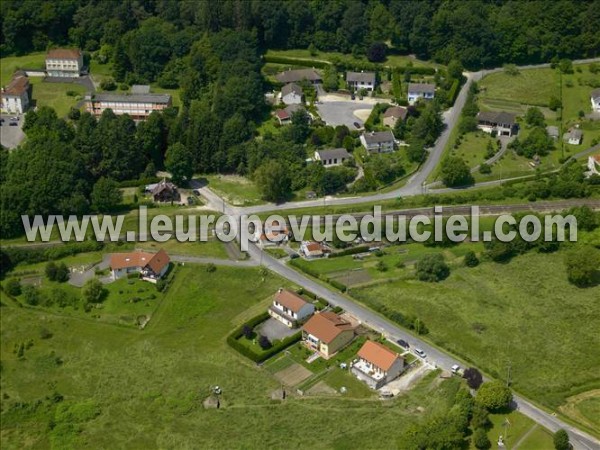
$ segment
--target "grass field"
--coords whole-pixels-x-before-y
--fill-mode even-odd
[[[521,70],[518,75],[513,76],[503,72],[499,72],[488,75],[479,82],[480,92],[479,96],[484,105],[487,99],[496,101],[498,100],[530,105],[547,106],[550,99],[553,96],[560,98],[560,76],[557,70],[548,68],[546,69],[537,69]]]
[[[71,107],[73,107],[82,99],[86,89],[81,85],[74,83],[44,83],[42,78],[37,78],[31,77],[30,82],[32,86],[32,91],[31,95],[33,99],[38,107],[47,106],[54,108],[59,118],[67,115]],[[67,95],[67,92],[72,92],[76,95]]]
[[[45,52],[37,52],[22,56],[12,56],[0,59],[0,84],[5,85],[10,81],[13,74],[16,70],[23,69],[38,69],[42,70],[45,69]]]
[[[223,198],[229,203],[236,206],[249,206],[264,203],[256,186],[252,181],[245,177],[234,175],[210,175],[205,177],[208,181],[208,186],[216,193]]]
[[[475,268],[455,268],[448,279],[439,283],[430,284],[412,280],[404,280],[352,290],[352,295],[367,304],[374,300],[407,314],[412,314],[422,319],[430,331],[429,338],[435,343],[476,364],[494,376],[504,379],[510,362],[512,383],[515,388],[548,407],[556,409],[570,396],[597,387],[600,358],[596,349],[600,343],[597,327],[600,310],[597,300],[600,288],[578,289],[567,283],[562,260],[562,252],[552,254],[528,254],[516,258],[508,264],[485,262]],[[556,364],[564,357],[569,363]]]
[[[256,269],[232,269],[219,267],[215,273],[208,273],[201,268],[185,265],[178,274],[175,282],[146,328],[141,330],[5,306],[1,315],[2,377],[2,447],[6,449],[35,448],[157,448],[280,448],[298,445],[308,448],[343,448],[349,443],[367,448],[394,448],[398,437],[410,424],[447,411],[458,379],[439,382],[433,373],[408,394],[386,404],[374,400],[324,396],[300,398],[291,395],[283,402],[273,402],[269,396],[280,385],[269,372],[252,364],[227,346],[225,340],[236,317],[274,292],[284,282],[271,274],[263,281]],[[203,409],[202,402],[216,383],[222,388],[221,410]],[[21,359],[12,352],[16,344],[30,342]],[[53,337],[40,339],[41,328],[49,330]],[[332,374],[329,382],[335,385],[338,374]],[[57,391],[63,398],[50,396]]]

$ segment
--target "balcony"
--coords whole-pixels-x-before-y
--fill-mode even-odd
[[[359,361],[353,364],[352,368],[357,370],[368,377],[377,382],[382,381],[385,377],[385,373],[378,370],[373,370],[372,365],[361,359]]]

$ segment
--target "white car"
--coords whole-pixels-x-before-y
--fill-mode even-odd
[[[460,366],[455,364],[451,368],[452,373],[455,374],[459,374],[461,369]]]
[[[422,358],[426,358],[427,355],[426,354],[424,351],[418,348],[414,348],[416,349],[414,350],[417,355]]]

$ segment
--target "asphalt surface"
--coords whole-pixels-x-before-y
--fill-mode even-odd
[[[330,126],[346,125],[351,130],[356,130],[357,128],[353,123],[358,123],[361,129],[365,123],[353,113],[357,110],[372,110],[374,105],[370,104],[358,103],[347,101],[329,101],[327,102],[321,102],[316,105],[319,114],[326,124]]]

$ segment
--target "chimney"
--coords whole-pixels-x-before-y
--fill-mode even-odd
[[[278,291],[278,293],[281,293],[283,290],[283,288],[279,288]]]

